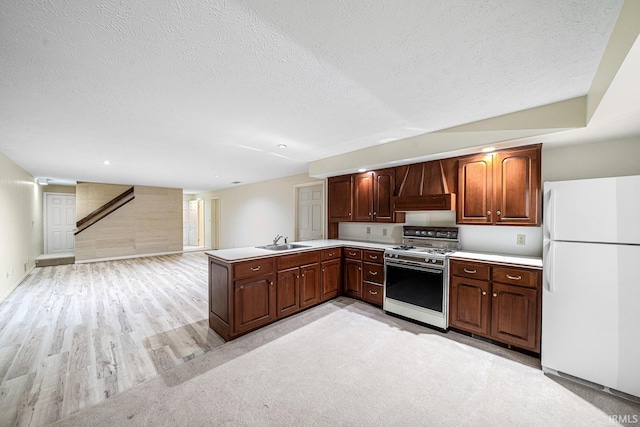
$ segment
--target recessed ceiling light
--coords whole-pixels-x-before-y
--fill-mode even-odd
[[[285,144],[278,144],[277,147],[281,149],[283,149],[287,148],[287,145]]]
[[[220,175],[216,175],[213,177],[217,178],[220,178]]]
[[[488,147],[486,147],[482,149],[482,152],[487,153],[492,152],[496,150],[496,148],[492,146]]]
[[[101,163],[104,165],[111,165],[111,162],[109,160],[105,160]]]
[[[365,172],[368,170],[364,168],[360,168],[359,170],[358,168],[358,172]]]

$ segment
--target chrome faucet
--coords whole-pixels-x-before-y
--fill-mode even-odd
[[[273,245],[277,245],[278,241],[284,236],[282,236],[278,234],[273,240]]]

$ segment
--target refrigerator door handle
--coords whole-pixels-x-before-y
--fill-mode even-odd
[[[553,241],[555,233],[554,231],[555,225],[555,203],[556,191],[554,188],[550,188],[545,194],[547,199],[545,204],[544,215],[544,237],[545,237]]]
[[[546,241],[544,247],[544,254],[543,258],[544,262],[543,268],[544,280],[544,286],[548,292],[553,293],[555,292],[554,279],[554,265],[555,249],[555,245],[553,241]]]

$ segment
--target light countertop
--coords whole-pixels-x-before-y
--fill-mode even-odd
[[[538,257],[530,257],[504,254],[485,252],[476,252],[461,250],[450,255],[450,259],[476,260],[490,262],[518,265],[537,268],[542,268],[542,258]]]
[[[308,246],[307,248],[299,248],[279,251],[275,251],[253,247],[247,247],[207,251],[207,255],[226,262],[235,262],[250,259],[316,250],[335,247],[351,247],[365,249],[384,250],[399,245],[395,243],[382,243],[335,239],[330,239],[326,240],[319,240],[296,242],[290,242]],[[539,257],[529,257],[486,252],[479,252],[460,250],[450,255],[450,258],[455,259],[474,260],[524,266],[538,268],[542,268],[542,259]]]
[[[336,239],[329,239],[327,240],[319,240],[296,242],[289,242],[292,243],[309,246],[308,248],[300,248],[276,251],[254,247],[249,247],[226,249],[207,251],[206,254],[212,257],[228,262],[240,261],[242,260],[300,252],[336,247],[353,247],[357,248],[383,250],[397,246],[397,244],[390,243],[386,244],[378,243]]]

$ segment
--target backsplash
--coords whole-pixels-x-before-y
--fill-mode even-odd
[[[542,227],[487,226],[459,225],[462,249],[471,251],[490,252],[526,256],[541,256],[542,250]],[[339,223],[339,238],[343,239],[375,242],[382,243],[400,243],[402,238],[402,225],[439,226],[457,226],[455,222],[456,216],[455,211],[432,211],[430,212],[407,212],[405,224],[389,223]],[[519,235],[524,236],[524,245],[517,245]]]

